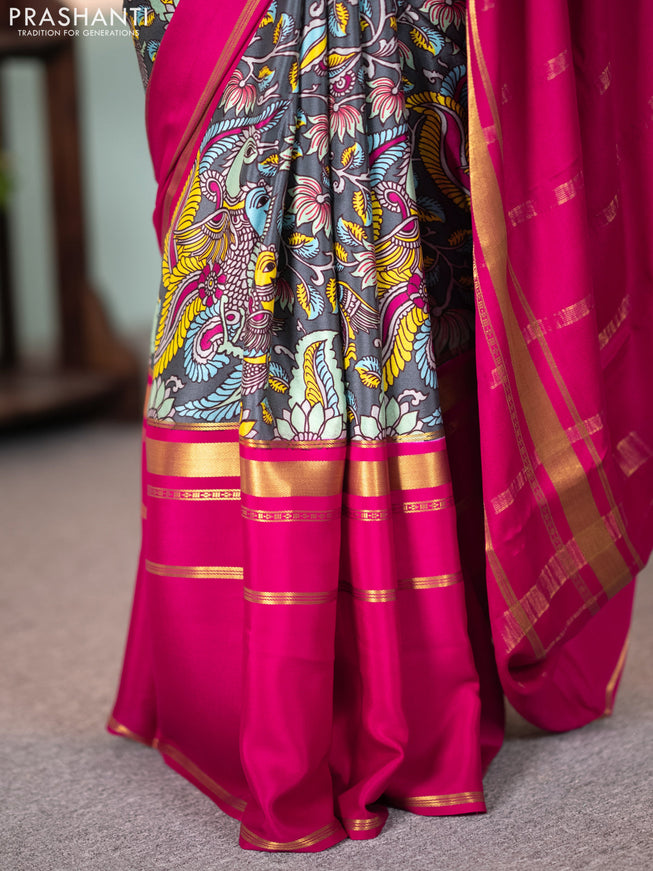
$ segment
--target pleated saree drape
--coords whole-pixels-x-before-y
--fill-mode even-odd
[[[528,718],[550,730],[572,728],[610,711],[624,662],[634,576],[651,549],[651,417],[642,401],[651,339],[649,256],[636,221],[651,123],[630,135],[651,84],[625,71],[622,43],[601,38],[599,11],[565,4],[373,0],[247,4],[183,0],[163,13],[135,4],[129,9],[147,90],[147,127],[159,192],[154,220],[163,251],[162,284],[155,324],[143,446],[143,544],[123,674],[109,730],[157,746],[167,762],[241,822],[241,845],[247,849],[310,851],[379,834],[391,805],[428,815],[484,811],[482,775],[503,740],[503,691]],[[598,134],[609,135],[610,149],[596,146]],[[636,84],[625,99],[610,91]]]

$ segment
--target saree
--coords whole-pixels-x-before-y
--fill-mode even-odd
[[[624,662],[635,575],[650,554],[653,425],[644,401],[651,342],[650,261],[643,204],[650,139],[650,73],[627,63],[625,43],[605,37],[599,4],[536,3],[446,0],[277,0],[271,3],[182,0],[176,4],[127,4],[146,88],[146,123],[158,189],[154,220],[162,251],[162,281],[154,328],[143,437],[142,548],[123,670],[109,731],[156,747],[167,762],[240,823],[240,845],[248,850],[309,852],[380,834],[390,806],[429,816],[484,812],[482,776],[503,742],[503,694],[530,720],[551,731],[575,728],[611,711]],[[608,129],[612,151],[596,146]]]

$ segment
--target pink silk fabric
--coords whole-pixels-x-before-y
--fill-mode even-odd
[[[482,717],[476,654],[496,686],[481,609],[467,589],[459,558],[455,505],[444,439],[411,443],[255,443],[238,439],[238,429],[183,431],[145,424],[143,542],[140,569],[121,685],[109,729],[156,746],[169,764],[210,796],[224,811],[242,820],[241,845],[248,849],[309,851],[324,848],[347,836],[358,840],[379,834],[388,813],[382,802],[427,815],[484,811],[482,773],[502,741],[502,712],[495,693]],[[473,648],[469,633],[478,622]]]
[[[651,222],[653,131],[652,115],[653,67],[648,60],[653,24],[653,7],[643,0],[618,11],[605,0],[536,2],[473,0],[468,5],[470,76],[470,150],[477,315],[477,363],[490,613],[500,675],[507,696],[527,718],[548,729],[570,729],[610,711],[624,659],[634,584],[629,583],[648,558],[652,545],[653,418],[648,401],[653,342]]]
[[[389,805],[428,815],[484,811],[482,774],[502,743],[503,693],[532,721],[552,730],[573,728],[610,711],[623,667],[634,576],[651,552],[652,418],[646,401],[652,341],[648,202],[651,189],[651,70],[629,53],[652,32],[651,11],[642,1],[621,15],[605,2],[469,1],[468,46],[471,74],[470,149],[478,326],[476,354],[452,359],[438,370],[447,441],[289,443],[240,440],[235,425],[182,430],[146,422],[144,430],[142,551],[122,678],[109,730],[157,747],[167,762],[241,823],[240,844],[247,849],[306,852],[324,849],[345,838],[368,839],[381,832]],[[267,4],[181,1],[162,42],[148,90],[147,124],[159,190],[155,223],[162,239],[215,102]]]

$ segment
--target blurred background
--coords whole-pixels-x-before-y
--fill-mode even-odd
[[[58,24],[58,2],[1,0],[0,45],[0,335],[0,425],[40,421],[60,414],[103,409],[119,416],[137,417],[145,370],[145,359],[159,280],[159,256],[151,220],[155,188],[144,129],[144,95],[131,36],[110,11],[121,13],[120,0],[91,0],[77,5],[80,16],[74,37]],[[34,8],[35,28],[23,12]],[[48,12],[55,18],[55,27],[47,21]],[[75,3],[64,4],[74,12]]]

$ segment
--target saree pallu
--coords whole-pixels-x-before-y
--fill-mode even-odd
[[[450,0],[236,3],[185,0],[156,10],[128,4],[147,91],[147,125],[159,193],[154,218],[164,254],[144,427],[142,551],[122,678],[109,730],[158,747],[166,761],[241,823],[241,847],[269,851],[313,851],[380,833],[390,805],[429,815],[484,811],[482,774],[502,743],[504,691],[522,713],[548,729],[571,729],[610,711],[624,662],[633,583],[629,583],[650,551],[651,420],[638,404],[652,339],[641,291],[651,279],[642,229],[630,226],[650,123],[634,138],[623,125],[650,91],[639,77],[629,103],[593,99],[597,63],[617,77],[622,46],[594,39],[595,8],[574,22],[563,3],[469,3]],[[627,165],[616,170],[593,141],[607,114]]]

